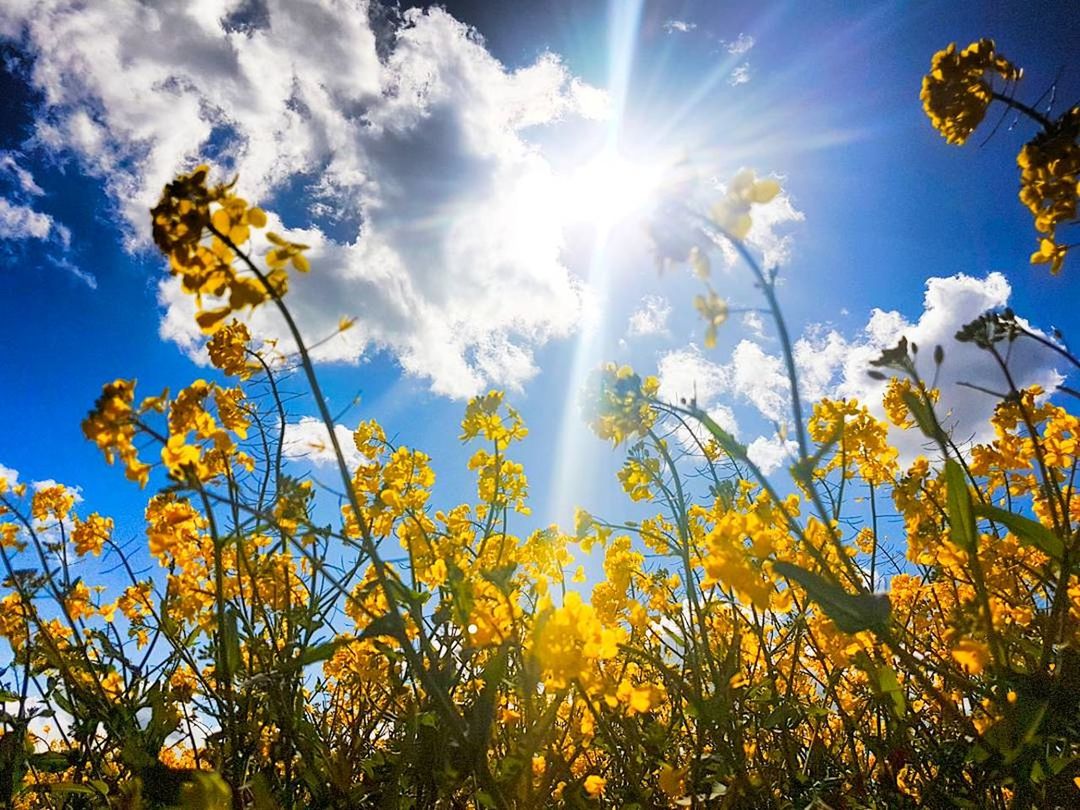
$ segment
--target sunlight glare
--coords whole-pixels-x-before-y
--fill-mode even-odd
[[[624,220],[647,212],[660,185],[661,171],[659,166],[646,161],[632,160],[612,149],[606,149],[565,176],[561,195],[567,220],[593,223],[602,228],[608,228]]]

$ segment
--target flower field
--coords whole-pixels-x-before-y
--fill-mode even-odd
[[[1080,807],[1080,514],[1077,391],[1066,377],[1056,391],[1015,386],[1013,347],[1039,343],[1074,373],[1080,361],[1036,313],[991,310],[962,328],[954,339],[991,356],[1000,371],[989,443],[954,434],[921,357],[940,367],[956,345],[920,346],[903,339],[864,369],[886,385],[883,403],[803,398],[781,302],[783,274],[744,241],[758,210],[782,192],[778,179],[741,171],[700,211],[674,198],[658,214],[666,258],[696,272],[707,348],[732,327],[715,254],[733,250],[739,273],[749,274],[776,329],[790,388],[792,464],[767,476],[740,442],[694,399],[664,400],[656,377],[614,362],[594,370],[580,398],[584,420],[625,459],[614,485],[650,516],[632,521],[578,510],[574,525],[521,532],[530,505],[527,473],[515,454],[528,429],[509,395],[497,390],[469,400],[455,432],[472,453],[460,475],[475,481],[475,498],[448,509],[431,506],[438,486],[428,454],[369,419],[340,434],[311,355],[318,338],[302,334],[290,309],[290,282],[319,270],[306,245],[268,231],[268,214],[243,198],[243,182],[201,165],[170,182],[151,214],[154,243],[192,302],[213,371],[172,391],[145,391],[130,378],[106,382],[81,427],[121,486],[145,488],[145,569],[114,535],[114,522],[59,483],[34,489],[0,478],[1,637],[0,805],[18,807],[217,808],[1014,808]],[[1017,154],[1020,203],[1032,216],[1035,273],[1069,273],[1080,176],[1080,106],[1050,118],[1015,92],[1021,72],[986,39],[935,53],[920,96],[930,122],[950,144],[963,144],[998,107],[1038,127]],[[287,398],[299,387],[313,398],[335,463],[330,482],[318,487],[283,458]],[[255,309],[285,323],[292,344],[260,341],[245,323]],[[117,589],[82,578],[82,559],[109,560],[125,583]],[[581,565],[589,557],[602,559],[603,578],[591,582]],[[892,440],[899,431],[923,449],[912,457]]]

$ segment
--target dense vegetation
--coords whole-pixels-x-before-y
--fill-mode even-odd
[[[965,447],[936,408],[939,392],[916,372],[916,352],[931,352],[939,365],[950,347],[895,346],[867,371],[888,382],[883,407],[894,428],[923,433],[928,453],[903,466],[886,425],[857,401],[800,401],[790,342],[776,296],[777,269],[763,267],[744,242],[755,208],[780,192],[777,182],[740,172],[708,214],[675,211],[696,233],[690,260],[707,287],[696,302],[713,344],[728,307],[710,284],[706,245],[730,244],[765,296],[787,364],[797,458],[783,481],[763,477],[742,446],[693,402],[662,402],[656,380],[613,365],[596,370],[583,400],[597,434],[627,449],[619,479],[629,498],[655,506],[649,519],[628,523],[579,511],[574,528],[515,536],[515,515],[528,511],[527,477],[512,457],[527,428],[499,391],[474,399],[465,410],[460,437],[476,449],[467,466],[477,481],[477,501],[435,512],[429,505],[435,478],[424,452],[392,443],[374,420],[357,425],[351,439],[363,462],[350,465],[287,302],[290,272],[310,272],[304,246],[270,233],[264,256],[251,249],[252,230],[266,228],[266,216],[200,167],[169,184],[152,214],[154,240],[196,305],[219,382],[196,381],[174,394],[144,396],[129,379],[109,383],[83,425],[85,435],[142,487],[158,467],[171,483],[146,501],[146,543],[158,570],[141,578],[106,517],[83,508],[63,485],[30,491],[0,480],[0,553],[5,575],[0,631],[7,643],[0,757],[0,800],[21,807],[778,807],[1075,807],[1080,802],[1080,497],[1075,494],[1078,424],[1074,390],[1018,390],[1009,369],[1010,346],[1033,340],[1058,353],[1068,371],[1080,365],[1058,336],[1046,336],[1009,311],[987,313],[956,334],[999,362],[1002,392],[991,443]],[[1041,238],[1032,260],[1059,273],[1069,250],[1059,231],[1076,217],[1080,106],[1052,121],[1010,93],[1021,72],[985,41],[936,54],[921,97],[932,122],[950,142],[963,143],[996,101],[1032,118],[1039,131],[1020,151],[1021,193]],[[327,523],[311,481],[292,477],[281,453],[286,412],[279,382],[306,380],[338,465],[340,520]],[[234,313],[276,307],[293,336],[292,347],[257,344]],[[80,557],[107,554],[131,583],[111,594],[80,576]],[[601,548],[605,577],[583,598],[578,558]],[[899,533],[879,520],[888,508],[903,516]]]

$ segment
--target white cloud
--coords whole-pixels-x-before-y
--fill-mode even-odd
[[[803,336],[795,342],[793,349],[798,375],[801,396],[808,401],[812,402],[833,393],[835,370],[844,363],[851,348],[850,344],[835,329],[827,332],[818,327],[811,327]]]
[[[686,169],[681,180],[664,188],[650,225],[650,236],[656,256],[666,262],[684,263],[693,247],[707,251],[721,264],[730,268],[742,260],[738,252],[727,240],[719,237],[710,242],[703,233],[700,216],[686,214],[688,210],[703,215],[726,194],[727,184],[716,180],[701,168],[691,167]],[[752,224],[744,243],[759,255],[765,269],[785,264],[791,256],[792,239],[785,226],[805,220],[803,212],[797,209],[789,194],[782,192],[765,204],[754,204],[749,211]],[[783,188],[783,178],[773,176],[779,182]],[[749,169],[743,166],[734,176]]]
[[[34,196],[39,196],[43,194],[43,190],[35,181],[31,173],[18,164],[15,153],[8,151],[0,151],[0,170],[13,176],[20,190],[25,193]]]
[[[728,366],[731,383],[731,392],[753,406],[767,419],[773,422],[780,423],[786,420],[787,414],[789,386],[781,358],[766,353],[759,344],[744,339],[735,347]]]
[[[641,306],[630,315],[627,331],[628,336],[668,335],[668,320],[672,311],[671,305],[664,296],[652,295],[647,295],[642,298]]]
[[[731,86],[737,86],[748,83],[751,79],[751,71],[750,64],[748,61],[740,64],[733,69],[729,75],[728,82]]]
[[[988,423],[998,399],[968,386],[973,385],[1003,393],[1007,387],[997,362],[988,352],[955,340],[956,331],[988,310],[1007,306],[1012,290],[1004,275],[994,272],[981,279],[961,274],[927,280],[922,314],[912,323],[897,311],[873,310],[861,332],[849,340],[834,329],[810,328],[793,346],[803,399],[808,403],[825,396],[854,398],[866,404],[877,417],[884,418],[881,400],[886,383],[869,378],[870,362],[904,338],[921,348],[915,359],[921,377],[940,388],[939,412],[958,443],[991,441],[994,433]],[[757,408],[765,417],[773,419],[788,406],[788,388],[779,357],[766,354],[759,345],[743,340],[733,353],[731,363],[718,367],[733,380],[729,390]],[[1061,380],[1058,355],[1033,341],[1020,339],[1010,348],[1009,367],[1018,387],[1038,385],[1051,392]],[[922,451],[927,440],[918,431],[893,430],[890,436],[907,460]],[[933,361],[934,347],[942,346],[945,360],[938,370]]]
[[[691,345],[685,348],[668,352],[662,355],[658,363],[657,375],[660,383],[658,394],[660,398],[672,402],[695,401],[702,407],[707,409],[721,395],[730,390],[730,375],[727,370],[707,359],[696,345]]]
[[[687,33],[697,28],[696,23],[675,19],[670,19],[664,23],[663,28],[666,33]]]
[[[742,316],[741,320],[742,324],[755,338],[762,339],[765,337],[764,330],[765,326],[764,321],[760,314],[754,311],[747,311]]]
[[[660,384],[658,394],[661,399],[674,403],[693,402],[707,413],[723,429],[736,438],[739,433],[739,425],[732,408],[721,400],[722,395],[729,390],[730,382],[727,370],[707,360],[696,345],[692,344],[686,348],[665,353],[659,360],[657,374]],[[677,438],[684,447],[693,448],[707,441],[707,432],[696,424],[688,423],[690,433],[681,425],[676,431]]]
[[[768,475],[787,464],[797,457],[798,446],[795,441],[777,436],[768,437],[758,436],[747,447],[747,456],[760,470],[764,475]]]
[[[16,240],[29,239],[46,240],[53,229],[54,224],[53,220],[49,215],[33,210],[31,207],[14,203],[4,197],[0,197],[0,239]]]
[[[0,151],[0,180],[8,179],[3,185],[8,186],[15,185],[10,191],[12,196],[0,196],[0,240],[16,241],[35,240],[46,243],[49,249],[44,256],[50,263],[70,273],[93,289],[97,287],[96,278],[90,273],[81,269],[67,257],[71,239],[71,231],[46,213],[37,210],[29,203],[32,199],[43,195],[44,191],[36,182],[31,172],[20,165],[16,153],[9,151]]]
[[[741,55],[750,51],[755,46],[755,37],[741,32],[734,41],[724,41],[723,44],[728,53],[735,55]]]
[[[129,228],[129,244],[144,245],[149,233],[146,209],[177,170],[217,153],[223,176],[237,172],[245,197],[260,201],[286,186],[300,190],[319,220],[296,222],[312,246],[312,274],[294,283],[289,302],[306,336],[313,341],[331,333],[341,314],[359,316],[358,327],[320,352],[323,359],[355,361],[372,348],[390,350],[408,373],[430,378],[433,391],[463,397],[492,384],[517,387],[534,374],[533,349],[576,328],[582,285],[563,265],[559,212],[537,207],[553,184],[552,169],[528,134],[572,115],[595,119],[609,113],[606,95],[576,79],[550,54],[519,70],[508,70],[487,52],[480,37],[441,9],[406,11],[392,31],[374,31],[365,5],[336,0],[267,0],[265,17],[236,26],[237,1],[163,5],[14,0],[0,10],[0,32],[24,39],[35,55],[32,82],[45,98],[36,126],[37,144],[50,151],[75,154],[85,171],[101,177]],[[166,310],[161,332],[190,352],[200,338],[170,282],[159,293]],[[282,336],[277,318],[255,318],[263,337]]]
[[[286,423],[282,451],[284,457],[291,460],[308,462],[316,466],[324,466],[336,464],[336,459],[328,432],[322,420],[311,416],[303,416],[297,423]],[[334,431],[347,464],[352,468],[364,463],[364,458],[356,448],[351,431],[343,425],[337,424]]]
[[[881,400],[886,383],[869,378],[870,362],[903,337],[920,347],[915,364],[923,378],[929,382],[936,376],[940,392],[939,411],[958,444],[992,441],[993,431],[988,422],[999,399],[961,383],[1004,392],[1006,385],[997,363],[989,353],[953,338],[959,329],[988,310],[1007,306],[1012,289],[1002,273],[991,273],[981,280],[964,274],[927,280],[923,311],[913,323],[896,311],[873,310],[864,328],[851,340],[836,331],[814,326],[795,342],[794,353],[801,395],[807,415],[811,403],[825,396],[854,398],[866,404],[877,417],[884,418]],[[737,344],[727,362],[712,362],[694,346],[666,353],[659,361],[660,397],[674,401],[695,396],[706,411],[731,405],[750,406],[764,418],[783,427],[790,427],[790,388],[781,356],[746,338]],[[1038,385],[1051,392],[1061,380],[1056,354],[1032,341],[1020,339],[1010,349],[1010,370],[1018,387]],[[751,440],[759,464],[779,465],[790,452],[791,444],[771,435]],[[906,462],[925,449],[926,440],[919,431],[891,429],[891,437]],[[938,371],[933,361],[934,347],[940,345],[944,348],[944,362]]]
[[[882,414],[880,400],[885,384],[867,376],[870,361],[880,355],[881,350],[896,345],[902,335],[920,348],[915,363],[922,377],[930,382],[937,375],[937,385],[941,393],[938,412],[948,415],[944,422],[958,443],[990,441],[994,433],[988,422],[998,399],[960,383],[972,384],[1003,393],[1007,386],[1001,371],[991,354],[970,344],[955,341],[955,332],[988,310],[1007,306],[1012,288],[1003,274],[994,271],[981,279],[963,274],[929,279],[926,284],[923,312],[915,322],[910,322],[897,312],[874,310],[861,336],[851,344],[838,371],[841,378],[837,390],[838,395],[855,397],[867,403],[875,413]],[[1016,340],[1009,351],[1009,368],[1018,387],[1040,386],[1051,392],[1061,380],[1058,355],[1031,340]],[[916,431],[893,431],[893,437],[907,458],[917,452],[925,439]],[[934,348],[939,345],[944,349],[944,361],[938,371],[933,361]]]

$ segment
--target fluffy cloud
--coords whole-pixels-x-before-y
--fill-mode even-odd
[[[797,442],[777,436],[768,437],[760,436],[751,441],[747,448],[747,456],[761,471],[764,475],[768,475],[787,464],[797,457],[798,447]]]
[[[753,397],[764,392],[770,397],[775,396],[777,402],[764,405],[770,411],[786,402],[786,389],[781,371],[770,362],[761,385],[751,380],[750,364],[766,355],[747,348],[755,345],[745,341],[736,351],[731,363],[721,365],[708,360],[696,345],[664,354],[658,363],[659,397],[668,401],[695,401],[722,428],[735,437],[739,436],[739,425],[731,405],[741,397]],[[747,455],[766,475],[781,467],[798,447],[792,441],[773,436],[757,436],[747,446]],[[688,448],[707,439],[705,432],[691,424],[692,436],[681,426],[676,432],[679,441]],[[772,392],[778,385],[784,388],[783,393]]]
[[[743,62],[735,67],[728,76],[728,83],[732,86],[737,86],[748,83],[751,79],[751,68],[749,62]]]
[[[834,330],[812,327],[793,345],[801,396],[806,404],[825,396],[854,398],[866,403],[877,416],[884,418],[881,399],[886,383],[869,378],[870,362],[904,337],[921,348],[915,364],[925,380],[935,380],[941,394],[939,410],[958,444],[989,441],[993,434],[988,422],[998,399],[970,386],[1001,392],[1007,387],[994,357],[970,344],[955,341],[956,330],[988,310],[1007,306],[1012,289],[1002,274],[992,273],[981,279],[962,274],[927,280],[923,312],[914,322],[895,311],[873,310],[865,326],[850,340]],[[697,389],[699,403],[710,410],[722,400],[752,408],[768,420],[784,426],[790,424],[790,389],[781,357],[751,340],[742,340],[724,364],[706,359],[695,347],[669,353],[660,359],[661,395],[668,398],[689,397]],[[1037,385],[1051,391],[1061,380],[1056,353],[1032,341],[1019,339],[1011,348],[1009,366],[1018,387]],[[791,450],[776,438],[759,437],[750,443],[764,466],[778,466]],[[891,431],[904,459],[910,459],[924,449],[925,439],[918,431]],[[935,345],[944,348],[944,360],[939,370],[932,361]]]
[[[720,259],[729,269],[742,261],[739,253],[725,238],[705,239],[698,216],[687,216],[687,210],[704,214],[726,193],[727,183],[721,182],[703,166],[685,168],[678,182],[665,186],[651,224],[650,235],[656,255],[666,262],[683,263],[694,246]],[[766,204],[754,204],[750,212],[752,225],[745,239],[746,245],[761,256],[761,264],[767,269],[788,263],[793,241],[788,226],[805,220],[804,212],[796,208],[790,196],[782,191]],[[778,181],[783,187],[783,178],[772,177]],[[741,167],[739,173],[749,168]]]
[[[723,43],[728,53],[734,55],[741,55],[750,51],[755,46],[755,38],[749,34],[741,33],[732,41]]]
[[[1007,306],[1012,289],[1002,273],[993,272],[981,279],[962,274],[927,280],[922,315],[914,322],[910,322],[897,312],[874,310],[862,334],[851,344],[838,367],[837,394],[857,398],[869,404],[876,413],[881,414],[880,400],[885,384],[867,377],[869,361],[879,355],[882,349],[892,347],[903,337],[920,347],[916,362],[920,374],[929,381],[935,378],[941,392],[940,411],[948,415],[945,421],[959,444],[992,440],[993,432],[988,422],[998,398],[969,387],[973,385],[1003,393],[1007,387],[999,366],[991,354],[970,344],[955,341],[955,332],[988,310]],[[1052,351],[1030,340],[1017,340],[1009,351],[1009,368],[1017,387],[1038,385],[1051,392],[1063,379],[1058,370],[1060,358]],[[912,431],[894,431],[894,438],[909,457],[916,451],[922,436]],[[938,371],[933,361],[934,348],[939,345],[944,349],[944,361]]]
[[[631,314],[628,324],[627,333],[630,337],[639,336],[662,335],[668,334],[668,322],[672,309],[671,305],[663,296],[647,295],[642,298],[640,307]]]
[[[13,178],[21,192],[34,196],[39,196],[43,194],[43,190],[35,181],[31,173],[20,165],[15,154],[9,151],[0,152],[0,172],[7,174]]]
[[[695,23],[677,19],[670,19],[664,23],[663,28],[666,33],[687,33],[697,28]]]
[[[692,344],[686,348],[672,351],[663,354],[658,363],[657,374],[660,385],[658,393],[660,398],[672,402],[695,401],[703,408],[716,401],[719,396],[730,391],[730,376],[727,369],[708,360],[696,345]]]
[[[758,312],[750,310],[744,313],[741,319],[742,326],[751,334],[755,337],[761,339],[766,335],[764,331],[765,327],[764,320]]]
[[[440,9],[406,11],[402,16],[358,0],[268,0],[257,15],[238,0],[170,5],[14,0],[0,9],[0,35],[20,39],[35,57],[31,80],[44,97],[34,136],[39,148],[75,156],[86,171],[101,178],[128,225],[131,246],[145,244],[149,232],[145,211],[174,172],[203,158],[240,175],[244,196],[261,201],[288,189],[312,201],[306,216],[293,214],[288,224],[305,232],[315,270],[293,288],[290,302],[305,334],[315,340],[333,332],[340,315],[358,316],[360,328],[323,351],[322,358],[355,362],[372,349],[390,350],[408,373],[430,378],[434,391],[454,396],[467,396],[490,384],[518,387],[535,372],[533,348],[575,328],[580,310],[580,284],[561,262],[562,230],[557,212],[536,209],[554,182],[550,165],[529,138],[529,130],[572,116],[605,115],[605,95],[573,78],[559,60],[549,54],[518,70],[508,70],[489,54],[479,36]],[[166,310],[161,332],[191,352],[200,340],[171,281],[159,293]],[[281,324],[269,317],[254,324],[266,338],[280,336]]]
[[[36,210],[31,203],[32,199],[43,195],[44,191],[36,182],[31,172],[20,165],[16,152],[0,152],[0,188],[6,188],[8,196],[0,195],[0,241],[19,242],[32,239],[47,244],[45,258],[53,265],[69,272],[93,289],[97,287],[96,278],[90,273],[81,269],[67,257],[71,236],[70,230],[47,213]]]
[[[754,205],[751,214],[753,223],[747,237],[747,243],[762,253],[762,264],[766,269],[787,264],[790,258],[792,246],[792,238],[784,227],[792,223],[805,221],[805,214],[796,208],[790,197],[785,193],[781,193],[768,203]]]
[[[720,400],[730,389],[730,378],[727,370],[707,360],[696,345],[691,345],[687,348],[669,352],[661,356],[658,365],[657,374],[660,384],[658,395],[661,399],[671,402],[694,402],[701,408],[723,429],[733,436],[739,436],[739,426],[732,408]],[[685,447],[693,447],[707,440],[706,432],[695,425],[689,425],[690,434],[681,425],[675,435]]]
[[[317,466],[336,465],[336,459],[327,429],[321,419],[305,415],[298,422],[286,424],[281,454],[287,459],[307,462]],[[335,434],[347,463],[351,468],[359,465],[365,460],[357,450],[350,429],[338,423],[335,427]]]
[[[0,197],[0,239],[13,240],[28,239],[32,238],[42,240],[47,239],[54,226],[52,218],[46,214],[33,210],[31,207],[14,203],[4,197]]]

